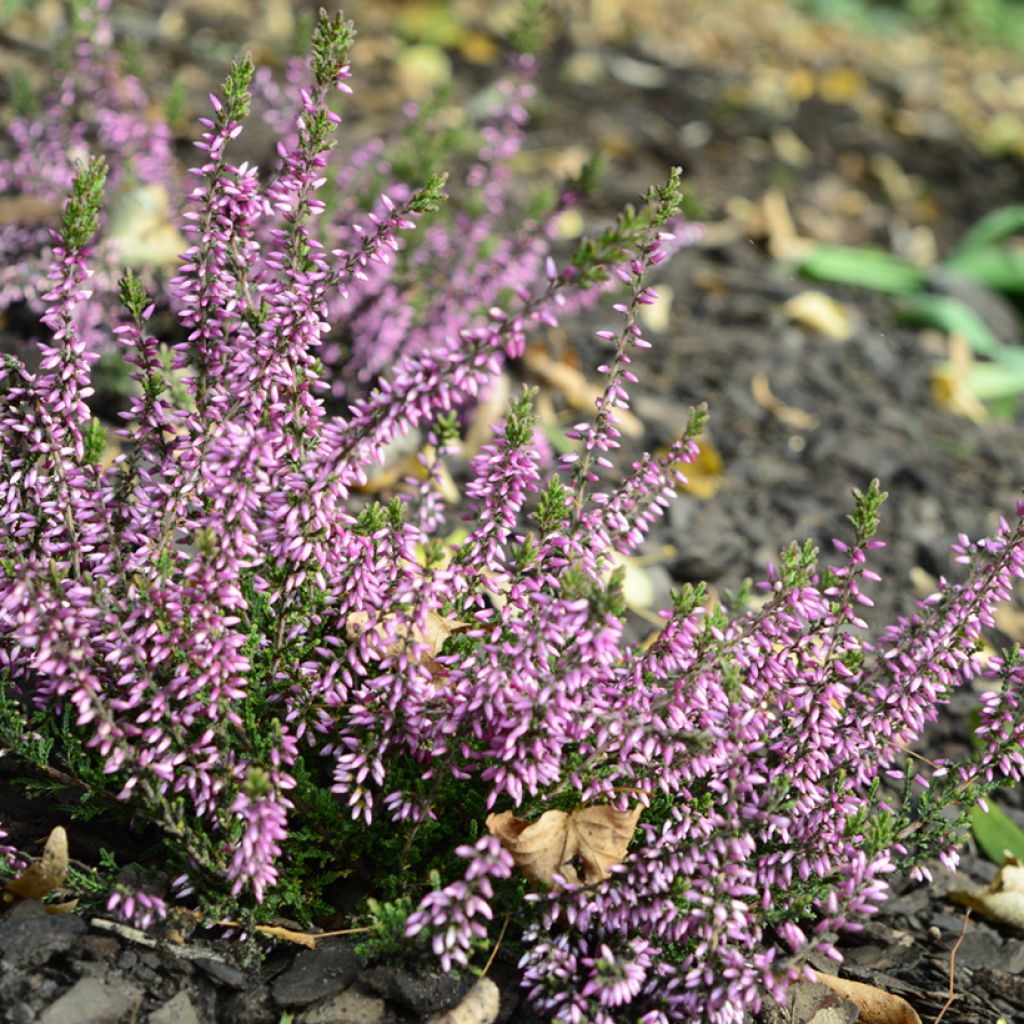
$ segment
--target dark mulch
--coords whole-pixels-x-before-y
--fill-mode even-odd
[[[685,25],[664,3],[665,33],[657,33],[659,0],[634,5],[633,38],[615,43],[588,21],[571,21],[541,79],[548,98],[530,146],[539,153],[573,142],[603,146],[612,158],[602,207],[586,213],[594,222],[681,163],[708,213],[709,235],[699,247],[681,253],[663,275],[675,295],[671,318],[640,374],[635,403],[651,446],[668,442],[692,403],[710,403],[710,436],[725,466],[716,494],[707,500],[683,495],[650,540],[673,581],[705,579],[720,589],[763,574],[765,564],[789,540],[811,537],[825,549],[844,529],[850,491],[877,476],[891,497],[884,508],[876,623],[908,610],[934,577],[953,572],[948,546],[958,532],[981,536],[1012,510],[1024,477],[1021,419],[975,423],[935,406],[930,380],[943,345],[894,322],[888,300],[850,289],[826,288],[855,318],[853,337],[839,344],[787,321],[782,304],[809,286],[768,255],[772,237],[757,209],[769,189],[780,189],[802,232],[851,243],[897,244],[911,226],[925,224],[943,255],[981,213],[1019,199],[1020,163],[981,154],[969,124],[994,112],[970,88],[975,71],[1008,75],[1006,59],[962,56],[920,40],[903,50],[820,30],[793,33],[781,9],[753,3],[726,25],[700,3]],[[453,1007],[466,992],[458,982],[361,964],[344,938],[328,940],[314,952],[278,945],[255,970],[239,966],[236,946],[222,942],[157,943],[74,917],[46,917],[38,905],[24,904],[0,921],[0,1018],[13,1024],[138,1020],[159,1024],[297,1020],[309,1024],[422,1020]],[[943,894],[991,880],[994,866],[968,852],[958,879],[937,870],[934,885],[898,884],[893,899],[863,932],[846,940],[845,974],[904,996],[930,1022],[948,999],[951,948],[964,924],[959,908]],[[972,920],[956,956],[954,1001],[945,1019],[963,1024],[1024,1019],[1024,937]],[[0,820],[29,851],[59,822],[50,810],[22,799],[9,774],[0,794]],[[826,75],[859,66],[862,85],[844,98],[817,88],[798,100],[777,89],[788,74]],[[927,756],[963,752],[971,700],[959,700],[921,749]],[[71,825],[72,855],[93,862],[102,844],[132,850],[133,837]],[[528,1020],[516,993],[513,968],[499,961],[494,973],[502,989],[501,1020]],[[961,71],[959,117],[945,109],[942,90],[921,87],[952,69]],[[583,327],[564,341],[586,367],[595,362]],[[245,31],[220,11],[208,23],[227,38]],[[154,67],[186,59],[172,47],[154,45]],[[459,83],[481,82],[485,72],[455,60]],[[365,13],[379,25],[400,8],[384,5]],[[778,404],[758,399],[754,381],[765,378]],[[902,193],[883,169],[894,165],[911,185]],[[221,74],[212,56],[189,82]],[[786,159],[785,132],[803,142],[798,156]],[[1012,792],[1003,801],[1017,815],[1024,799]],[[201,26],[204,10],[188,3],[187,16]],[[1015,332],[997,308],[992,327]]]

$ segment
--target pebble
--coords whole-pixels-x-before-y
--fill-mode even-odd
[[[178,993],[149,1015],[147,1024],[200,1024],[198,1016],[186,991],[180,989]]]
[[[351,944],[343,940],[329,940],[319,944],[315,950],[304,951],[297,956],[292,967],[275,980],[272,989],[273,998],[280,1006],[304,1006],[347,989],[355,979],[362,965]]]
[[[39,1024],[118,1024],[130,1015],[133,1017],[142,997],[141,992],[132,986],[126,985],[113,986],[92,978],[82,978],[46,1009],[39,1017]]]
[[[352,987],[308,1010],[299,1019],[299,1024],[377,1024],[385,1018],[385,1004],[383,999],[366,993],[357,987]]]

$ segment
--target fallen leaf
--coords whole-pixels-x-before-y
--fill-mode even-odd
[[[677,462],[670,468],[682,472],[686,479],[686,483],[675,483],[675,489],[704,501],[712,499],[717,493],[722,483],[723,467],[723,459],[719,452],[709,439],[703,436],[698,439],[699,449],[696,459],[692,462]],[[656,453],[662,456],[667,453],[667,449],[662,448]]]
[[[255,930],[261,934],[303,946],[309,949],[315,949],[320,936],[296,931],[280,926],[256,925]]]
[[[55,916],[71,913],[77,908],[79,901],[78,898],[58,903],[52,903],[44,904],[44,909],[47,914]]]
[[[855,1024],[859,1015],[857,1006],[822,984],[806,982],[800,982],[789,986],[787,1008],[789,1014],[785,1018],[789,1024]]]
[[[819,425],[818,417],[801,409],[786,405],[772,393],[767,376],[760,372],[753,374],[751,382],[751,393],[756,403],[773,415],[783,424],[797,430],[813,430]]]
[[[532,823],[515,817],[511,811],[490,815],[485,822],[489,830],[512,855],[523,874],[529,879],[544,885],[552,885],[556,874],[573,884],[579,884],[579,877],[573,861],[578,857],[583,865],[583,884],[596,884],[609,876],[608,868],[624,859],[642,811],[639,804],[630,811],[618,811],[606,804],[579,808],[569,814],[556,810],[547,811]]]
[[[32,862],[19,877],[8,882],[5,887],[5,902],[11,903],[18,899],[41,899],[62,884],[67,874],[69,861],[66,829],[58,825],[51,831],[40,857]]]
[[[783,310],[787,317],[794,322],[805,326],[834,341],[841,342],[848,340],[853,332],[851,317],[843,305],[824,292],[813,290],[808,290],[794,296],[783,305]]]
[[[975,423],[984,422],[988,417],[988,412],[972,390],[969,380],[974,363],[973,355],[964,337],[958,333],[952,333],[948,340],[949,361],[935,366],[932,375],[932,386],[933,398],[939,407],[966,417]]]
[[[469,628],[469,624],[456,620],[446,618],[429,609],[423,627],[412,627],[413,642],[429,644],[430,654],[434,656],[439,654],[447,638],[451,635]],[[363,628],[370,620],[367,612],[353,612],[347,617],[345,625],[347,637],[351,640],[355,640],[365,632]],[[404,641],[409,635],[409,626],[400,625],[394,640],[384,648],[383,656],[391,656],[400,652]],[[383,638],[386,632],[384,624],[395,617],[387,614],[383,620],[376,623],[373,629],[378,638]]]
[[[949,891],[949,898],[978,912],[983,915],[1000,923],[1024,930],[1024,866],[1013,857],[1007,857],[989,887],[972,893],[962,890]]]
[[[860,1014],[858,1020],[868,1024],[922,1024],[919,1015],[906,1000],[869,985],[814,971],[815,981],[828,987],[857,1006]]]

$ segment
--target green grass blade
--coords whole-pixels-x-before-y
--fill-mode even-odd
[[[965,235],[955,251],[955,255],[959,255],[971,249],[989,246],[1024,230],[1024,204],[1012,204],[993,211],[981,218]]]
[[[847,284],[893,294],[905,294],[919,291],[926,283],[926,272],[912,263],[878,249],[835,246],[820,246],[798,267],[804,275],[820,281]]]
[[[977,804],[970,810],[970,821],[973,834],[979,847],[989,859],[998,864],[1002,864],[1007,854],[1024,863],[1024,832],[1001,810],[992,802],[988,800],[988,810],[983,812]]]

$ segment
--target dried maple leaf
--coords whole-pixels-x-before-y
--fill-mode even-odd
[[[567,813],[555,810],[547,811],[532,823],[515,817],[511,812],[490,815],[485,822],[489,830],[512,855],[523,874],[531,880],[546,885],[552,885],[556,874],[573,884],[580,882],[574,861],[578,857],[582,865],[584,884],[594,884],[608,877],[610,867],[624,859],[642,812],[641,804],[628,811],[618,811],[607,805],[594,805]]]
[[[4,890],[4,902],[9,904],[18,899],[40,899],[61,885],[67,874],[69,861],[67,836],[64,827],[58,826],[51,831],[40,857],[32,862],[19,877],[7,883]]]

